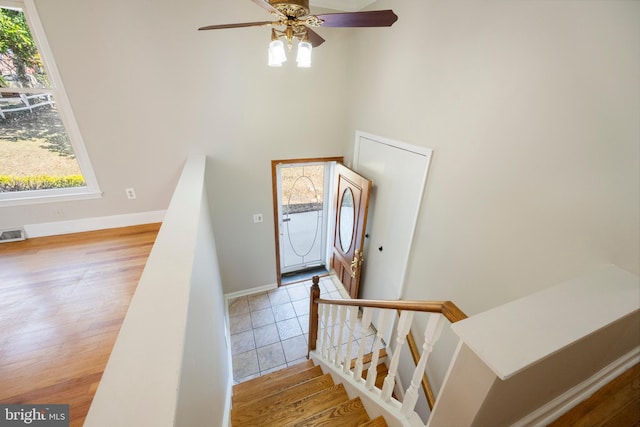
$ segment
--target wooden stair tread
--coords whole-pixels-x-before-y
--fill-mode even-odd
[[[307,426],[312,427],[340,425],[342,427],[356,427],[370,420],[359,397],[342,403],[296,423],[295,426],[300,427]]]
[[[253,383],[253,381],[264,377],[260,377],[242,384],[247,384],[248,386],[243,388],[242,393],[236,395],[234,386],[234,394],[232,398],[232,406],[239,405],[254,400],[259,399],[265,396],[281,392],[295,385],[303,383],[313,378],[318,377],[323,375],[320,365],[315,367],[291,374],[287,374],[283,373],[282,376],[273,376],[268,384],[263,382],[259,382]]]
[[[312,360],[307,360],[307,361],[273,372],[233,386],[233,392],[234,396],[239,395],[255,387],[271,383],[275,378],[299,372],[311,368],[315,366]]]
[[[278,410],[280,406],[298,400],[301,396],[305,396],[313,394],[335,385],[329,373],[321,376],[313,378],[305,382],[290,387],[282,392],[262,397],[255,400],[234,405],[231,412],[232,425],[236,426],[248,419],[257,419],[268,416],[271,413]]]
[[[359,396],[350,400],[343,384],[334,384],[330,374],[323,374],[320,366],[315,366],[311,360],[234,386],[232,399],[231,424],[235,427],[266,427],[307,426],[311,427],[339,425],[341,427],[359,426],[372,427],[387,427],[384,417],[370,419]],[[381,364],[376,367],[378,375],[376,385],[380,387],[387,372],[387,365]],[[363,377],[367,377],[365,370]]]
[[[375,418],[360,425],[360,427],[388,427],[387,423],[386,422],[382,416],[379,416]]]
[[[373,358],[373,352],[372,352],[363,356],[363,366],[367,366],[366,365],[371,363]],[[379,350],[379,361],[383,360],[387,357],[387,353],[386,348],[383,348]],[[350,369],[354,369],[357,362],[357,358],[355,358],[351,360]]]
[[[300,422],[324,411],[346,402],[350,400],[342,383],[313,394],[301,398],[296,401],[280,406],[277,410],[265,416],[253,419],[243,420],[238,423],[232,421],[233,427],[256,427],[260,426],[269,427],[278,427],[296,425]]]
[[[384,363],[380,363],[382,364],[377,365],[376,369],[377,375],[375,385],[376,387],[381,389],[388,372],[388,368]],[[362,379],[366,380],[368,374],[368,370],[363,370],[362,375]]]

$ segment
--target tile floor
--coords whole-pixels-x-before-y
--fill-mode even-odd
[[[308,281],[282,286],[273,290],[236,298],[228,301],[229,310],[234,383],[239,383],[306,360],[308,336],[309,308],[309,292],[312,282]],[[342,285],[329,275],[320,279],[321,297],[338,299],[349,298]],[[372,329],[365,334],[365,346],[371,348],[375,332]],[[353,350],[357,355],[357,344]]]

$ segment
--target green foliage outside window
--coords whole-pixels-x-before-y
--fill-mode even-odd
[[[0,192],[5,192],[24,191],[76,187],[81,187],[86,185],[82,175],[73,175],[58,177],[43,175],[23,177],[0,175]]]
[[[28,87],[29,81],[27,75],[29,69],[36,70],[41,69],[42,65],[36,46],[26,21],[25,16],[21,11],[8,9],[0,8],[0,55],[8,57],[12,59],[12,66],[15,67],[15,73],[19,81]],[[5,78],[0,76],[0,87],[8,87],[8,83]]]

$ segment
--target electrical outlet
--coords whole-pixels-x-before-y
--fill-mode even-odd
[[[260,212],[259,214],[254,214],[253,217],[253,222],[255,223],[259,223],[263,222],[263,216]]]
[[[125,191],[128,199],[136,199],[136,194],[134,188],[126,188]]]

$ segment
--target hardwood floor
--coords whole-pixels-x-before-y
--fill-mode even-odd
[[[161,224],[146,225],[33,239],[24,241],[0,244],[0,404],[70,404],[70,426],[82,426],[130,302]]]
[[[566,426],[585,427],[607,426],[612,427],[640,426],[640,365],[637,364],[600,389],[589,398],[553,422],[549,427],[562,427]]]
[[[0,404],[34,403],[70,404],[71,426],[82,426],[133,294],[159,229],[159,224],[147,225],[43,238],[0,244]],[[640,426],[640,369],[637,365],[555,422],[552,426]]]

